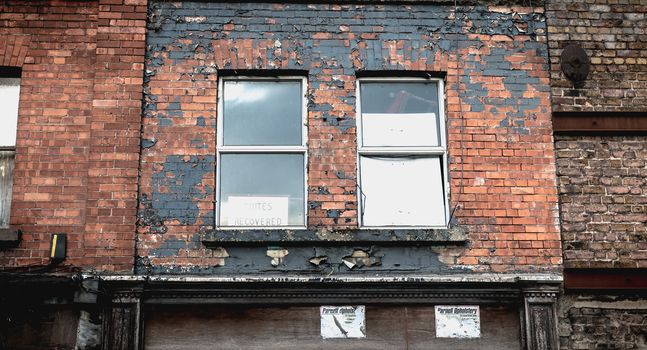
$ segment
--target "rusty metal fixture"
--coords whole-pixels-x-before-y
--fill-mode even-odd
[[[581,82],[586,79],[590,71],[590,60],[585,50],[578,45],[574,44],[570,44],[563,49],[561,56],[561,69],[564,75],[570,80],[574,82]]]

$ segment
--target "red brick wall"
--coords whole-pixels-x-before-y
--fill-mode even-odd
[[[128,270],[132,268],[134,244],[137,163],[146,8],[146,0],[102,0],[96,1],[6,1],[0,6],[0,60],[2,65],[22,67],[21,90],[11,223],[23,231],[23,239],[18,248],[0,251],[0,266],[22,266],[47,264],[50,233],[68,233],[68,258],[63,264],[110,270]]]

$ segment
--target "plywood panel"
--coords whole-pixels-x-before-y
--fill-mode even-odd
[[[435,339],[434,306],[399,307],[367,306],[366,313],[367,339],[320,339],[319,307],[247,308],[237,307],[152,307],[146,311],[145,349],[225,349],[229,350],[242,349],[250,350],[259,349],[303,350],[308,349],[445,349],[449,350],[470,349],[519,349],[519,316],[517,308],[481,308],[482,335],[480,339],[465,340]]]

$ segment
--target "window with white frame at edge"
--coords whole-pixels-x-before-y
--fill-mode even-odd
[[[306,131],[306,79],[302,77],[263,78],[259,77],[224,77],[219,80],[219,93],[217,149],[217,180],[218,184],[216,214],[218,228],[302,228],[306,226],[306,166],[307,162]]]
[[[443,96],[443,81],[439,79],[407,78],[367,78],[358,80],[358,194],[360,206],[359,220],[362,227],[445,228],[448,220],[448,208],[447,154]]]
[[[0,116],[2,123],[0,130],[0,228],[5,228],[9,227],[11,201],[12,195],[13,172],[15,159],[15,152],[16,136],[20,89],[20,75],[19,70],[6,72],[0,69],[0,107]]]

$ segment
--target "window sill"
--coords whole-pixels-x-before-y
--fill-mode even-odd
[[[17,229],[9,228],[0,228],[0,247],[15,246],[20,242],[21,238],[21,231]]]
[[[254,245],[277,244],[285,245],[314,244],[338,244],[351,243],[391,245],[415,245],[462,244],[467,241],[467,231],[461,227],[421,229],[417,228],[405,229],[343,229],[339,230],[329,229],[267,229],[221,230],[208,230],[203,232],[202,241],[206,246]]]

